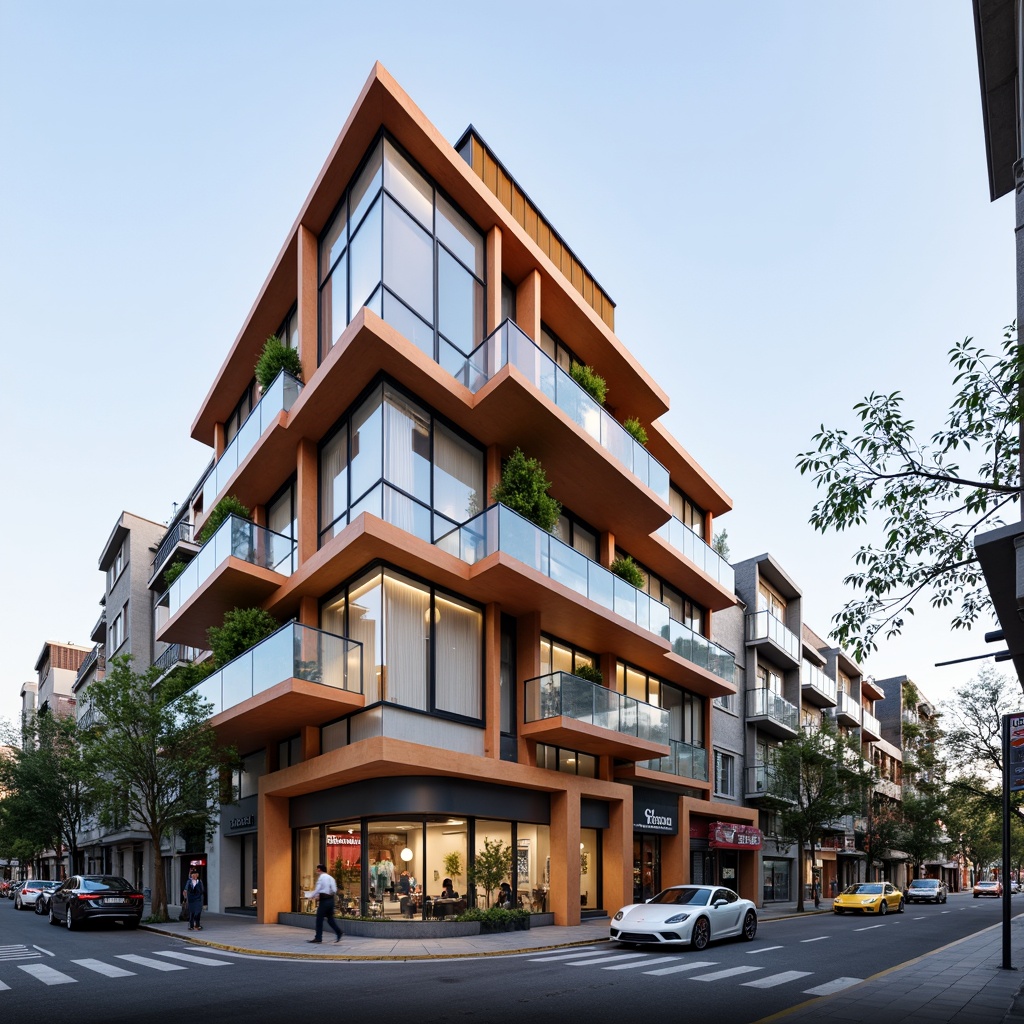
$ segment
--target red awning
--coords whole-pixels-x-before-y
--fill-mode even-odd
[[[709,848],[715,848],[757,850],[762,846],[762,833],[758,828],[747,825],[719,821],[710,823],[708,829]]]

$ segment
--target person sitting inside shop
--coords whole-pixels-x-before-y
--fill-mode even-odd
[[[458,899],[459,895],[457,891],[454,889],[452,879],[446,877],[443,881],[442,886],[441,899]]]
[[[513,909],[513,895],[511,887],[508,882],[501,882],[497,896],[495,906],[501,909]]]

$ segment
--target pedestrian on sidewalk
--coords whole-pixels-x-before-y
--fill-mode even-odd
[[[203,930],[200,921],[205,895],[205,888],[199,877],[198,867],[192,867],[190,871],[190,877],[182,894],[183,900],[187,907],[189,923],[188,930]]]
[[[334,918],[335,898],[337,887],[335,880],[327,871],[325,864],[317,864],[317,870],[319,874],[316,885],[313,890],[305,893],[307,899],[318,898],[315,937],[307,941],[311,943],[321,943],[324,921],[329,923],[336,936],[335,942],[340,942],[342,933]]]

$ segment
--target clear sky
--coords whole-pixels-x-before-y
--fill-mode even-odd
[[[622,4],[524,0],[510,5],[230,0],[69,1],[0,0],[0,305],[8,326],[2,430],[3,642],[0,717],[11,716],[46,639],[87,643],[103,587],[97,559],[121,509],[165,522],[204,469],[211,452],[188,437],[192,420],[372,66],[378,58],[452,143],[471,121],[617,304],[616,333],[671,395],[668,427],[733,497],[735,510],[721,519],[735,561],[769,550],[804,591],[805,622],[823,636],[846,596],[842,586],[858,537],[819,537],[806,523],[817,495],[793,466],[820,424],[850,424],[852,405],[872,389],[902,390],[925,435],[940,427],[951,389],[946,351],[967,334],[995,345],[1015,310],[1012,197],[989,203],[970,0],[751,0]],[[933,662],[985,652],[981,631],[950,633],[946,617],[921,612],[901,643],[887,644],[864,667],[878,678],[906,672],[936,701],[978,668],[934,669]]]

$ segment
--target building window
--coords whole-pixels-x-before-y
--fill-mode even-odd
[[[597,760],[595,756],[563,748],[542,744],[537,744],[537,767],[569,774],[595,778],[597,773]]]
[[[757,611],[767,611],[784,623],[786,612],[786,602],[777,591],[761,579],[758,584]]]
[[[646,583],[641,589],[651,597],[668,606],[670,617],[688,627],[703,637],[706,613],[704,608],[668,584],[646,566],[638,562],[646,578]],[[628,553],[616,547],[615,557],[625,557]]]
[[[736,713],[736,694],[727,694],[714,698],[714,706],[731,713]]]
[[[592,561],[598,561],[598,537],[597,532],[585,526],[574,518],[564,512],[559,517],[552,532],[556,537]]]
[[[735,759],[733,755],[718,751],[714,752],[714,786],[716,795],[731,798],[735,797]]]
[[[484,510],[484,455],[480,449],[431,416],[426,410],[389,384],[380,384],[320,447],[320,541],[321,547],[364,510],[431,542]]]
[[[242,766],[233,771],[233,787],[239,799],[258,794],[258,780],[266,771],[266,753],[262,750],[241,758]]]
[[[116,614],[110,624],[108,631],[107,644],[112,657],[127,638],[128,606],[126,602],[121,611]]]
[[[766,690],[774,694],[781,695],[783,682],[782,677],[779,673],[764,665],[758,665],[756,675],[759,689]]]
[[[484,237],[388,139],[378,140],[320,239],[320,359],[324,358],[361,306],[368,306],[432,358],[445,365],[463,360],[484,338]]]
[[[669,738],[700,747],[704,746],[704,703],[702,698],[627,664],[620,662],[616,668],[616,688],[619,693],[667,710],[669,714]]]
[[[541,675],[547,675],[556,672],[575,673],[578,666],[598,667],[598,659],[594,654],[566,643],[554,639],[543,634],[540,639],[540,653]]]
[[[296,351],[300,351],[299,343],[297,306],[293,306],[291,310],[278,329],[277,334],[279,340],[285,347]]]
[[[251,413],[254,403],[255,381],[250,381],[232,412],[226,420],[224,425],[225,431],[225,449],[237,434]]]
[[[125,537],[114,556],[112,561],[107,570],[107,590],[110,591],[129,561],[129,537]]]
[[[699,537],[703,540],[705,533],[705,512],[674,485],[670,485],[670,507],[673,515]]]

